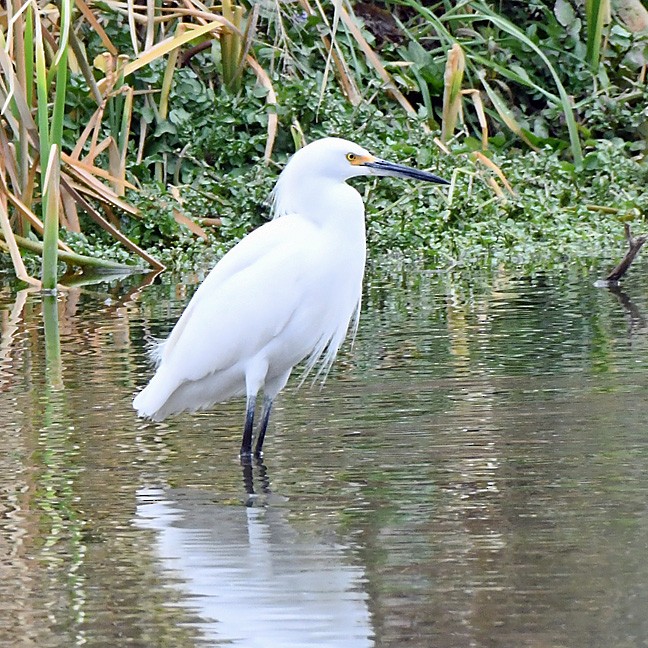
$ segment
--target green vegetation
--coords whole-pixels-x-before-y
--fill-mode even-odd
[[[290,4],[233,2],[165,8],[62,0],[43,9],[34,3],[12,0],[0,20],[0,101],[5,109],[0,120],[0,144],[5,162],[0,169],[0,255],[26,281],[54,290],[63,254],[68,262],[144,263],[156,267],[208,262],[266,218],[266,198],[284,161],[303,141],[330,134],[350,137],[382,156],[432,168],[454,182],[449,191],[407,186],[392,180],[357,182],[367,196],[369,241],[374,255],[395,251],[439,263],[494,261],[549,263],[581,256],[615,255],[623,240],[623,221],[634,220],[639,230],[648,204],[648,168],[644,162],[648,140],[646,65],[648,58],[648,13],[639,2],[576,2],[553,0],[519,3],[386,1],[382,3],[325,3],[313,10],[306,0]]]

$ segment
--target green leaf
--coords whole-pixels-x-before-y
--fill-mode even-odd
[[[568,27],[572,25],[576,17],[576,14],[571,3],[565,0],[557,0],[554,6],[554,14],[559,23],[564,27]]]
[[[175,108],[170,111],[169,116],[169,121],[173,124],[177,125],[190,120],[192,115],[187,111],[182,108]],[[175,132],[175,130],[165,131],[168,132]]]
[[[177,131],[175,126],[170,121],[166,120],[159,123],[156,128],[154,133],[154,137],[158,137],[164,134],[168,133],[172,134],[176,134]]]

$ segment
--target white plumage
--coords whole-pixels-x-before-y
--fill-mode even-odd
[[[379,160],[357,145],[338,138],[323,138],[303,148],[292,157],[280,177],[273,193],[274,219],[246,236],[220,260],[200,286],[167,339],[153,352],[160,359],[157,371],[145,389],[132,402],[139,415],[158,421],[183,410],[195,411],[243,394],[247,395],[247,412],[241,454],[247,458],[251,453],[254,410],[258,391],[264,391],[264,409],[255,452],[260,455],[273,399],[285,385],[294,366],[306,358],[308,370],[321,360],[321,371],[328,372],[353,318],[359,311],[366,252],[363,202],[358,192],[343,181],[357,175],[397,175],[442,183],[446,182],[430,174]]]

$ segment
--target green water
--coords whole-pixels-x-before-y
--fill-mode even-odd
[[[324,387],[297,386],[296,376],[278,400],[267,437],[264,464],[246,470],[238,460],[244,403],[236,401],[200,415],[184,415],[158,425],[136,419],[129,402],[151,374],[145,355],[146,337],[166,334],[193,290],[191,276],[178,286],[170,277],[144,288],[139,277],[83,287],[63,297],[47,312],[48,340],[39,293],[18,293],[6,283],[0,289],[0,419],[3,423],[0,462],[0,646],[239,646],[243,648],[424,647],[629,647],[648,645],[648,294],[645,264],[635,268],[620,294],[592,287],[599,273],[585,270],[526,277],[511,271],[436,273],[413,268],[376,272],[368,277],[361,326],[354,346],[346,345]]]

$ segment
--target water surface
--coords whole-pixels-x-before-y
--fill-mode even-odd
[[[636,266],[620,293],[593,288],[599,272],[582,269],[530,277],[510,270],[439,273],[418,268],[382,270],[368,276],[361,327],[353,347],[346,345],[324,387],[297,387],[298,375],[278,400],[267,439],[264,465],[243,468],[237,459],[244,405],[238,401],[198,415],[183,415],[158,425],[137,420],[129,405],[133,395],[152,374],[145,357],[146,338],[167,334],[200,277],[166,278],[148,287],[138,277],[86,286],[60,297],[52,310],[37,293],[17,292],[7,283],[0,288],[0,419],[3,423],[0,459],[0,646],[90,646],[393,647],[627,647],[648,645],[648,295],[645,266]]]

